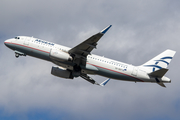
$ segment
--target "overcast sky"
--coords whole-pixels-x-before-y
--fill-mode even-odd
[[[83,0],[53,0],[49,1],[39,0],[0,0],[0,68],[0,119],[37,119],[50,120],[57,119],[68,120],[66,119],[88,120],[92,119],[97,120],[101,119],[106,120],[145,120],[176,120],[180,118],[180,80],[178,74],[180,70],[179,65],[180,53],[180,0],[89,0],[91,1]],[[23,57],[15,58],[14,53],[3,44],[5,40],[19,35],[32,36],[45,40],[53,42],[70,47],[75,46],[92,35],[100,31],[112,23],[112,28],[104,35],[98,43],[97,49],[92,51],[92,53],[135,65],[140,65],[167,49],[178,51],[169,66],[169,70],[166,76],[172,79],[172,83],[166,83],[167,88],[163,88],[154,83],[137,83],[112,80],[104,87],[93,85],[86,81],[80,78],[69,80],[56,77],[50,74],[51,68],[54,64],[49,62],[30,57]],[[107,78],[97,76],[90,76],[100,83]]]

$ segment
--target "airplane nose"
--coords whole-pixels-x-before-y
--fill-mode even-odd
[[[4,42],[4,43],[7,47],[7,42],[5,41]]]
[[[9,40],[4,41],[4,43],[8,48],[8,46],[11,42],[11,40],[7,39]]]

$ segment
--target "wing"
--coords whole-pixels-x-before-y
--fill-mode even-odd
[[[78,66],[85,66],[86,64],[86,60],[87,54],[88,56],[95,47],[96,49],[97,43],[102,36],[107,32],[112,25],[110,25],[104,29],[100,32],[92,36],[83,42],[73,48],[68,51],[68,52],[73,58],[73,63],[76,64],[76,68]],[[80,77],[81,77],[91,83],[94,84],[102,86],[103,86],[110,80],[107,80],[100,84],[98,83],[93,79],[86,74],[81,73]]]
[[[68,51],[68,52],[72,57],[73,55],[74,60],[72,61],[78,65],[85,65],[86,63],[86,58],[88,54],[90,54],[93,49],[96,48],[97,44],[97,43],[101,37],[105,34],[112,25],[110,25],[104,29],[100,32],[92,36],[83,42],[73,48]]]
[[[81,77],[91,83],[94,84],[101,86],[104,86],[109,82],[110,78],[109,78],[101,83],[101,84],[98,83],[93,79],[86,74],[81,74]]]

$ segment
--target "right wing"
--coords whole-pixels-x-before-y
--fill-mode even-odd
[[[68,51],[68,52],[73,58],[73,63],[77,65],[78,66],[86,66],[87,59],[86,59],[87,57],[91,52],[95,47],[96,49],[97,43],[102,36],[107,32],[112,25],[110,25],[98,33],[92,36],[83,42],[73,48]],[[84,79],[93,84],[100,85],[100,86],[104,86],[110,79],[106,80],[102,83],[100,84],[98,83],[86,74],[82,74],[82,72],[80,76]]]
[[[104,29],[100,32],[92,36],[83,42],[73,48],[68,51],[68,52],[72,57],[73,55],[74,60],[72,61],[78,65],[84,65],[84,67],[86,63],[86,59],[87,55],[89,55],[94,48],[96,48],[97,43],[102,36],[107,32],[112,25],[110,25]]]

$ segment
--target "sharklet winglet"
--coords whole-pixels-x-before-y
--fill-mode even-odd
[[[109,30],[112,25],[109,25],[109,26],[102,30],[100,33],[104,34]]]
[[[100,85],[100,86],[104,86],[109,82],[110,78],[106,79],[108,80],[103,81]]]

